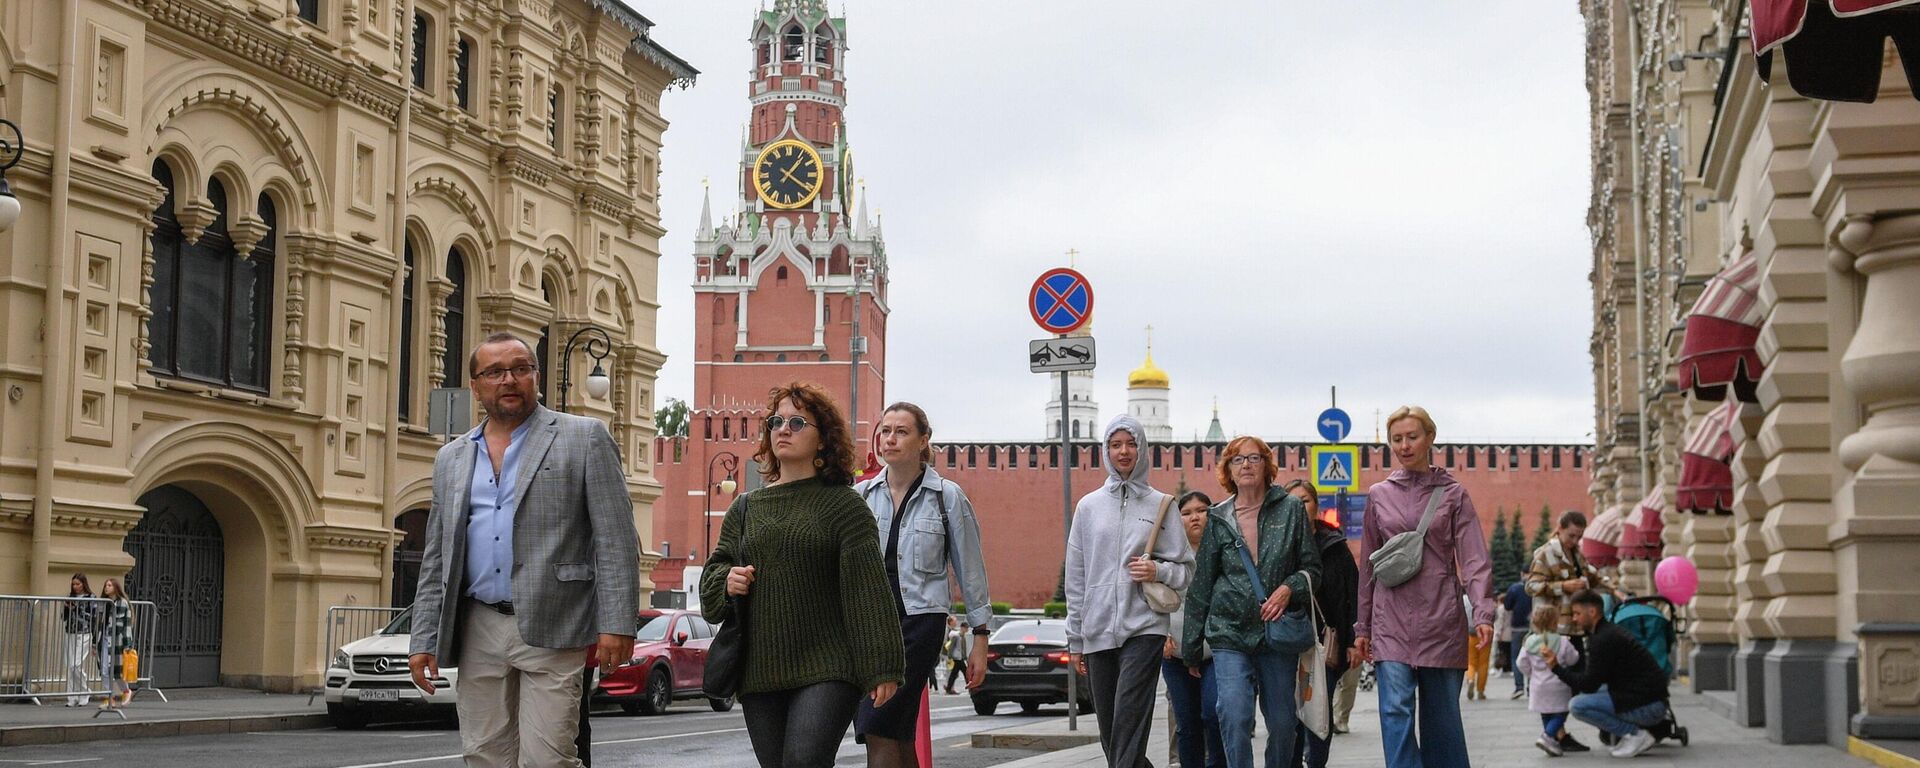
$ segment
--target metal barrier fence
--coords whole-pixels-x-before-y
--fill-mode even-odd
[[[327,611],[319,666],[321,681],[321,687],[310,690],[309,703],[324,690],[326,671],[334,654],[342,645],[376,634],[407,608],[348,606],[330,606]]]
[[[40,699],[106,695],[110,689],[103,677],[100,655],[100,632],[106,628],[107,599],[0,595],[0,699],[29,699],[39,705]],[[139,654],[138,677],[129,690],[153,690],[166,700],[164,692],[152,686],[152,651],[156,646],[156,606],[152,601],[130,600],[134,650]]]

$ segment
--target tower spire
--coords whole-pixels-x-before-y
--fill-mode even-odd
[[[695,234],[695,240],[710,240],[713,236],[713,229],[711,221],[711,213],[709,179],[704,176],[702,180],[703,190],[703,199],[698,228]]]

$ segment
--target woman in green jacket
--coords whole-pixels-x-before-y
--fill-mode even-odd
[[[1266,768],[1282,768],[1291,757],[1296,730],[1293,698],[1298,657],[1264,647],[1265,623],[1279,619],[1288,610],[1307,607],[1311,582],[1319,580],[1320,563],[1309,520],[1300,501],[1274,484],[1278,468],[1271,450],[1261,438],[1240,436],[1228,443],[1217,472],[1222,487],[1234,495],[1214,506],[1196,555],[1195,574],[1186,596],[1183,647],[1187,666],[1198,669],[1203,643],[1212,650],[1222,744],[1229,768],[1252,768],[1253,705],[1257,694],[1268,733],[1265,758]],[[1248,573],[1241,554],[1243,546],[1259,574],[1259,588]]]
[[[829,768],[863,696],[870,696],[876,707],[885,705],[903,680],[904,654],[899,614],[882,563],[876,527],[870,509],[851,488],[855,458],[845,416],[820,386],[798,382],[773,390],[756,458],[769,484],[736,500],[725,516],[720,535],[700,579],[703,616],[710,622],[733,621],[734,599],[747,598],[745,670],[738,690],[746,727],[758,763],[768,768]]]
[[[106,619],[105,626],[99,635],[99,657],[108,694],[100,709],[112,709],[130,702],[131,690],[124,678],[124,652],[133,646],[131,603],[117,578],[107,578],[99,596],[109,601],[103,613]]]

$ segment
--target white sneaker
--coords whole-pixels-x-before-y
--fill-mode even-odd
[[[1536,741],[1534,745],[1551,757],[1559,757],[1564,754],[1564,750],[1556,740],[1545,735],[1541,735]]]
[[[1629,736],[1619,739],[1610,751],[1611,755],[1616,758],[1631,758],[1636,757],[1650,749],[1655,744],[1655,740],[1648,731],[1643,728]]]

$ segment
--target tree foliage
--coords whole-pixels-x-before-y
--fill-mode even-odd
[[[1551,535],[1552,525],[1552,509],[1550,504],[1543,504],[1540,513],[1538,528],[1533,538],[1531,548],[1537,550],[1540,546],[1544,546]]]
[[[1519,578],[1513,566],[1512,539],[1509,535],[1507,517],[1503,507],[1495,512],[1495,523],[1489,550],[1493,582],[1496,589],[1503,590]]]
[[[676,398],[668,398],[664,406],[656,410],[654,414],[655,425],[659,436],[669,438],[683,438],[688,435],[689,421],[689,408],[685,402]]]

